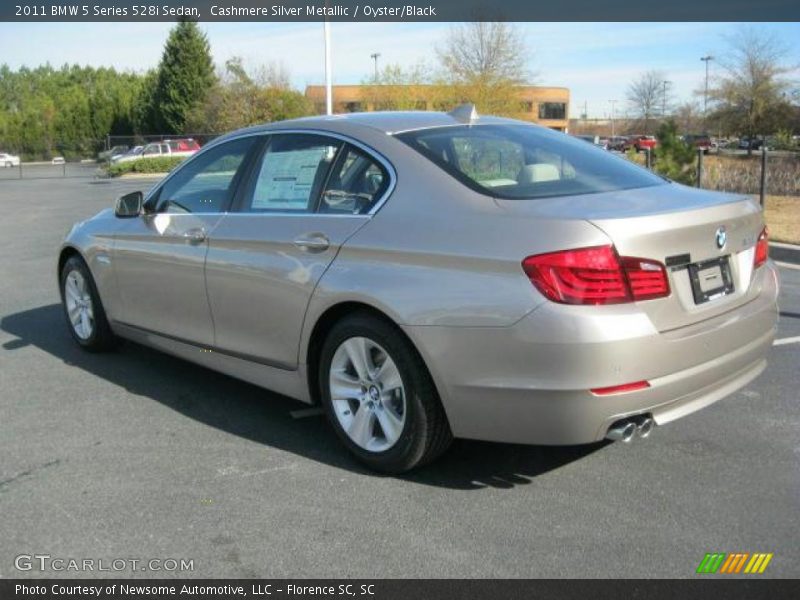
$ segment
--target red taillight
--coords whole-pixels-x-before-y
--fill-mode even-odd
[[[758,238],[755,248],[754,268],[758,268],[766,263],[768,256],[768,230],[765,226]]]
[[[646,259],[618,256],[613,246],[609,245],[556,252],[527,257],[522,263],[525,273],[540,292],[552,301],[570,304],[615,304],[656,298],[669,295],[669,287],[665,267],[659,262]]]
[[[596,395],[608,395],[617,394],[635,391],[651,387],[648,381],[638,381],[614,386],[600,388],[596,388],[589,390]]]
[[[620,257],[620,261],[629,283],[634,300],[644,300],[662,297],[669,295],[669,286],[665,266],[656,261],[629,257]]]

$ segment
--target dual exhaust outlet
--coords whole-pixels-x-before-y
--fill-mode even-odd
[[[621,420],[613,424],[607,432],[606,439],[626,443],[630,442],[635,436],[643,439],[649,436],[655,426],[655,422],[652,417],[643,415]]]

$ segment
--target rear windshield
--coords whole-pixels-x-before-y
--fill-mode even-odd
[[[477,191],[501,198],[514,199],[531,199],[556,196],[587,194],[647,187],[664,184],[665,180],[630,162],[578,139],[544,128],[520,124],[516,125],[483,125],[444,127],[419,130],[398,134],[398,138],[428,158],[450,174]]]

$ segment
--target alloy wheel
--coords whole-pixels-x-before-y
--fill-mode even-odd
[[[76,335],[83,340],[89,339],[95,330],[94,310],[90,291],[85,278],[78,270],[71,270],[65,279],[64,288],[64,295],[68,316],[72,327]]]
[[[361,448],[371,452],[382,452],[389,449],[399,440],[404,428],[406,416],[406,396],[402,378],[395,362],[386,350],[371,339],[364,337],[351,337],[340,344],[332,358],[329,376],[329,388],[332,407],[339,423],[350,439]]]

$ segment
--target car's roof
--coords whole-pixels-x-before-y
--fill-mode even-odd
[[[265,131],[276,129],[285,129],[294,127],[327,129],[335,124],[336,129],[340,129],[342,125],[350,124],[356,127],[366,127],[390,134],[413,130],[466,124],[449,113],[422,111],[380,111],[316,116],[300,118],[251,127],[234,133]],[[475,124],[520,123],[519,121],[489,116],[483,116],[471,122]]]

